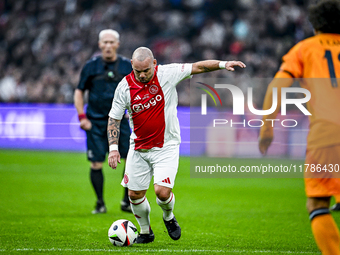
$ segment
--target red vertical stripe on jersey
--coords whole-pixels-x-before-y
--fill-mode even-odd
[[[150,149],[154,147],[158,147],[162,148],[164,143],[165,120],[164,111],[164,95],[157,77],[157,73],[158,65],[155,69],[154,77],[147,83],[141,83],[135,79],[133,71],[126,77],[129,86],[130,92],[131,104],[132,118],[134,126],[134,132],[138,138],[135,138],[135,150],[140,149]]]

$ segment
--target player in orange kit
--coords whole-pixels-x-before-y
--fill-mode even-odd
[[[340,78],[340,57],[340,1],[332,0],[325,0],[309,7],[309,19],[315,31],[315,36],[304,40],[295,45],[283,58],[283,62],[273,81],[269,84],[262,109],[269,109],[272,104],[272,91],[274,87],[278,88],[278,105],[280,105],[281,96],[280,92],[282,87],[288,87],[292,85],[295,78],[302,78],[300,85],[311,92],[311,99],[307,104],[307,108],[310,113],[310,128],[307,140],[306,164],[310,166],[305,173],[305,187],[307,198],[307,209],[310,215],[312,232],[319,248],[323,254],[335,255],[340,254],[340,238],[338,228],[329,210],[331,196],[340,194],[339,164],[340,158]],[[273,139],[273,129],[270,122],[265,121],[260,131],[259,147],[261,154],[265,154]],[[275,119],[280,107],[273,113],[262,119]],[[322,167],[315,170],[316,166]]]

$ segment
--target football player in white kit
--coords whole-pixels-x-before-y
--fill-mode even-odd
[[[108,136],[110,151],[108,158],[109,167],[115,169],[120,161],[120,156],[118,150],[119,125],[126,108],[128,110],[132,132],[130,139],[130,148],[127,156],[125,174],[121,184],[128,188],[131,208],[140,226],[140,233],[137,239],[136,243],[148,243],[154,241],[154,234],[150,226],[150,205],[145,195],[153,175],[155,193],[157,197],[157,204],[163,209],[163,219],[169,235],[174,240],[178,240],[181,235],[181,229],[173,213],[175,197],[172,191],[174,185],[178,167],[179,155],[180,133],[179,122],[177,116],[177,104],[178,100],[176,86],[180,81],[191,77],[191,75],[223,69],[234,71],[233,66],[246,67],[244,63],[237,61],[226,61],[210,60],[202,61],[191,64],[178,64],[158,65],[151,50],[145,47],[135,49],[131,60],[133,71],[122,79],[116,90],[109,115]]]

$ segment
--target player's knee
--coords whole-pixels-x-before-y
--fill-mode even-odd
[[[330,197],[320,197],[316,198],[307,198],[307,200],[306,207],[308,212],[310,213],[315,210],[317,209],[324,208],[328,208],[330,204]]]
[[[311,202],[309,198],[307,198],[306,204],[306,208],[309,214],[311,211],[313,211],[313,208]]]
[[[102,168],[103,163],[101,162],[91,162],[91,168],[95,170],[103,169]]]
[[[156,187],[155,185],[155,193],[159,200],[163,201],[167,200],[170,196],[171,190],[171,188],[169,188],[157,185]]]
[[[146,192],[144,191],[136,191],[130,190],[128,191],[128,195],[131,201],[132,200],[136,200],[144,197]]]

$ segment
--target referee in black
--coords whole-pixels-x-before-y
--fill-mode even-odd
[[[109,148],[108,143],[107,134],[108,114],[110,110],[116,87],[122,78],[130,73],[132,69],[130,60],[117,54],[117,50],[119,46],[119,34],[116,30],[106,29],[100,32],[98,44],[101,54],[87,61],[81,72],[79,83],[74,94],[74,104],[78,114],[81,129],[86,130],[87,142],[87,159],[91,162],[90,179],[97,197],[95,209],[92,212],[93,214],[106,213],[106,208],[103,196],[103,190],[104,178],[102,168],[104,162]],[[120,128],[119,149],[121,157],[126,159],[129,146],[129,138],[131,133],[127,117],[123,117]],[[121,210],[131,212],[130,203],[128,197],[128,192],[126,187],[123,200],[121,202]],[[85,115],[84,111],[84,93],[88,89],[88,103]]]

